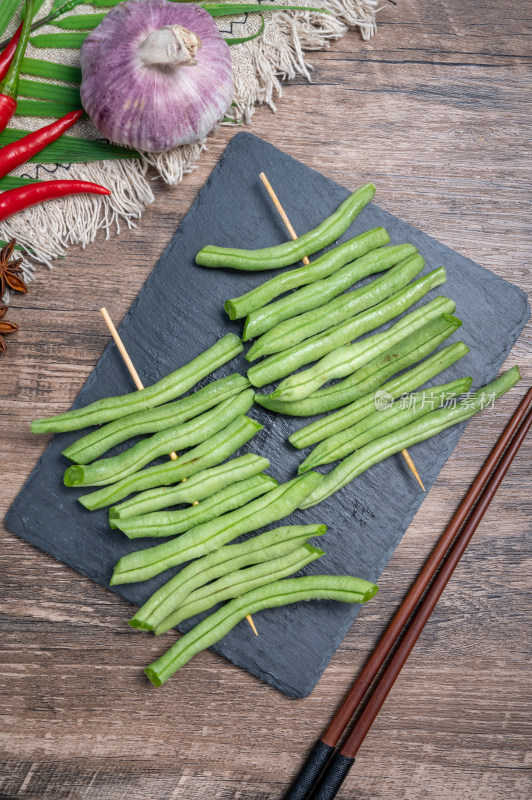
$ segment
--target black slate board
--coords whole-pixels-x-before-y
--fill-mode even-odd
[[[193,265],[197,250],[207,243],[256,248],[285,240],[286,233],[257,176],[264,169],[299,233],[314,227],[344,200],[349,191],[248,133],[234,137],[124,319],[119,332],[146,386],[197,355],[227,331],[241,332],[240,323],[230,323],[223,311],[223,301],[249,290],[272,274],[206,270]],[[448,269],[448,283],[428,295],[445,294],[455,300],[463,326],[448,342],[462,338],[471,348],[470,354],[433,381],[431,385],[471,374],[474,388],[494,378],[530,314],[524,292],[372,204],[362,213],[341,240],[378,225],[386,226],[393,243],[414,242],[427,261],[426,272],[442,264]],[[292,515],[290,523],[326,522],[330,530],[319,541],[327,555],[307,568],[307,572],[346,572],[376,581],[424,498],[399,455],[375,466],[322,505]],[[72,433],[55,436],[5,518],[11,531],[106,587],[117,559],[140,546],[108,528],[106,511],[87,513],[76,501],[77,491],[63,487],[62,477],[66,462],[60,452],[80,434]],[[261,635],[257,639],[244,621],[213,649],[291,697],[305,697],[313,689],[360,608],[318,601],[262,612],[255,618]],[[304,421],[271,414],[256,406],[250,414],[266,426],[242,452],[254,451],[271,459],[271,473],[282,482],[294,476],[302,456],[285,442],[288,434]],[[110,343],[74,403],[75,408],[102,397],[132,391],[132,383],[114,344]],[[462,434],[463,424],[411,449],[412,455],[428,490]],[[116,591],[137,606],[170,576],[166,573],[144,584],[119,586]],[[214,373],[216,378],[236,370],[246,373],[247,362],[242,357]]]

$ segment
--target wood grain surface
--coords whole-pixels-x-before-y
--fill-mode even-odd
[[[127,627],[129,605],[8,533],[1,523],[0,708],[0,797],[42,800],[275,800],[282,797],[311,743],[317,738],[366,658],[532,378],[531,325],[527,326],[506,365],[519,364],[525,380],[491,411],[472,421],[381,578],[379,595],[364,609],[310,698],[292,701],[209,652],[200,655],[161,691],[147,684],[141,670],[160,649],[158,642]],[[530,292],[530,99],[531,7],[525,0],[510,3],[411,0],[382,8],[378,35],[366,44],[353,32],[325,52],[312,53],[313,85],[302,80],[286,87],[275,114],[260,108],[254,117],[253,132],[349,188],[372,179],[378,186],[378,204]],[[529,618],[532,441],[528,437],[371,732],[339,797],[345,799],[509,800],[531,797],[530,765]],[[101,238],[86,251],[73,249],[51,272],[41,268],[27,295],[13,298],[9,318],[21,326],[0,358],[0,457],[3,471],[0,510],[2,518],[45,446],[45,438],[30,437],[28,419],[67,409],[106,345],[109,335],[97,310],[105,304],[118,324],[234,132],[226,127],[212,137],[198,167],[178,188],[156,187],[156,199],[137,228],[105,241]]]

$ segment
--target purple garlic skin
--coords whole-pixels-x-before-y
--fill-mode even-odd
[[[184,144],[194,143],[205,137],[229,108],[233,97],[232,65],[230,49],[218,30],[210,14],[196,5],[154,0],[128,0],[113,8],[84,41],[81,51],[82,82],[81,87],[82,104],[100,133],[113,142],[149,152],[163,152]]]

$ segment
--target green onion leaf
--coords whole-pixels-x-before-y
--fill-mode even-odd
[[[81,102],[79,88],[77,87],[64,86],[31,80],[32,79],[20,79],[19,88],[19,95],[21,96],[72,104],[76,107],[81,107]]]
[[[229,38],[225,39],[228,45],[233,46],[231,45],[236,45],[244,42],[252,40],[256,38],[261,35],[264,29],[265,23],[264,16],[261,15],[262,19],[262,23],[259,30],[255,33],[249,36],[238,38]]]
[[[35,76],[73,83],[81,83],[82,76],[80,68],[74,66],[59,64],[39,59],[31,58],[24,58],[22,64],[22,73]]]
[[[97,27],[101,21],[105,18],[106,14],[102,13],[100,14],[85,14],[73,15],[60,20],[54,21],[52,24],[57,27],[67,30],[91,30]]]
[[[0,3],[0,36],[2,35],[8,26],[22,0],[2,0]]]
[[[81,163],[91,161],[131,158],[138,158],[139,154],[134,150],[109,143],[104,141],[90,140],[82,138],[64,135],[46,147],[29,160],[30,162],[43,163]],[[24,130],[8,128],[0,133],[0,147],[19,140],[29,132]]]
[[[38,48],[58,48],[79,49],[83,43],[88,34],[84,33],[73,33],[68,34],[60,33],[40,34],[30,38],[31,44]]]
[[[15,114],[19,116],[27,116],[59,118],[72,111],[79,109],[81,106],[75,104],[28,99],[18,99],[17,106]]]
[[[32,183],[41,182],[31,178],[25,178],[18,176],[5,176],[0,179],[0,191],[6,191],[24,186]]]

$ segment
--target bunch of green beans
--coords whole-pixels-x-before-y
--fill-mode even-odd
[[[257,588],[294,574],[323,555],[324,551],[309,544],[304,544],[291,553],[281,556],[260,564],[237,570],[222,577],[206,586],[201,587],[188,596],[185,603],[168,615],[155,629],[155,634],[160,636],[183,621],[207,610],[219,603],[239,596]]]
[[[131,517],[123,519],[115,518],[112,527],[120,529],[129,539],[152,537],[158,538],[174,536],[244,505],[256,497],[274,489],[278,484],[275,479],[264,474],[259,474],[252,477],[231,484],[203,501],[184,509],[149,513],[138,517]]]
[[[383,275],[356,290],[340,296],[318,308],[304,313],[280,323],[256,340],[246,355],[247,361],[252,361],[261,356],[284,351],[306,339],[343,322],[384,300],[403,288],[422,270],[425,262],[420,255],[414,255],[402,261]]]
[[[455,407],[438,409],[394,432],[386,435],[364,446],[346,458],[326,475],[320,485],[301,503],[300,508],[308,508],[317,504],[333,494],[373,465],[396,453],[428,439],[451,426],[468,419],[480,411],[487,397],[499,397],[511,389],[521,378],[518,367],[515,366],[473,394],[465,401],[458,402]]]
[[[472,381],[471,376],[436,386],[427,390],[409,395],[404,406],[400,403],[395,403],[385,409],[375,411],[357,423],[325,439],[315,447],[298,468],[299,475],[322,464],[327,464],[344,458],[356,450],[373,441],[404,427],[434,410],[434,404],[437,397],[439,398],[439,407],[445,405],[449,400],[469,391]]]
[[[284,272],[269,280],[239,297],[226,301],[224,307],[230,319],[234,320],[247,316],[250,312],[262,307],[278,296],[290,290],[309,284],[327,277],[347,263],[359,258],[372,250],[389,243],[390,239],[388,234],[384,228],[380,227],[366,232],[327,252],[308,265]]]
[[[196,559],[184,567],[148,599],[129,622],[132,627],[145,630],[153,630],[171,613],[177,608],[198,588],[229,573],[247,566],[258,564],[287,554],[298,548],[310,538],[323,535],[327,529],[326,525],[303,525],[285,526],[271,530],[240,543],[226,545],[200,558]]]
[[[79,502],[87,509],[92,510],[116,504],[120,500],[135,492],[139,492],[156,487],[175,484],[209,467],[218,465],[251,439],[263,426],[250,418],[243,416],[235,420],[223,430],[208,439],[175,461],[170,461],[144,469],[110,486],[106,486],[78,498]]]
[[[315,575],[281,580],[255,589],[231,601],[203,620],[190,631],[179,639],[166,653],[146,668],[145,672],[151,682],[156,686],[160,686],[197,653],[216,643],[249,614],[255,614],[264,609],[283,606],[295,602],[316,599],[327,599],[350,603],[364,603],[371,599],[378,591],[377,586],[361,579],[348,576]]]
[[[444,297],[438,297],[402,318],[387,330],[350,345],[334,350],[311,367],[284,380],[270,396],[278,399],[291,401],[306,398],[330,380],[348,375],[396,343],[443,313],[452,313],[456,307],[454,301]]]
[[[376,190],[374,184],[368,183],[355,191],[340,205],[336,211],[315,228],[302,235],[298,239],[262,249],[252,250],[218,247],[209,245],[201,249],[196,256],[196,263],[200,266],[230,268],[255,271],[280,268],[293,264],[301,259],[326,247],[340,237],[349,227],[361,211],[373,198]]]
[[[326,417],[322,417],[292,433],[288,438],[292,445],[298,449],[302,449],[334,435],[348,428],[365,419],[375,411],[376,393],[372,391]],[[449,367],[469,352],[469,348],[462,342],[457,342],[434,354],[420,364],[399,376],[383,384],[378,388],[377,393],[391,401],[406,393],[413,391]]]
[[[228,486],[259,474],[269,467],[270,463],[267,459],[252,453],[248,453],[218,466],[207,469],[197,473],[189,479],[184,478],[179,485],[170,487],[161,487],[143,492],[120,504],[109,509],[109,520],[111,528],[116,528],[115,520],[121,520],[147,515],[158,510],[181,504],[196,502],[212,496]]]
[[[390,321],[407,310],[415,303],[422,299],[434,288],[445,282],[446,276],[445,269],[441,267],[395,293],[372,308],[332,327],[323,333],[319,333],[288,349],[270,356],[248,370],[248,378],[254,386],[261,387],[290,374],[299,368],[324,357],[329,353]]]
[[[165,543],[129,554],[121,558],[115,567],[110,585],[143,581],[182,563],[204,555],[243,534],[248,533],[283,518],[292,513],[317,486],[324,477],[316,473],[310,472],[305,475],[278,486],[265,496],[251,502],[241,508],[190,529],[184,534]]]
[[[407,244],[382,247],[370,252],[340,269],[329,277],[306,286],[272,303],[249,314],[244,324],[243,339],[245,341],[264,333],[285,320],[312,309],[316,309],[344,292],[364,277],[387,270],[406,258],[416,253],[415,247]]]
[[[95,460],[116,445],[128,439],[143,434],[154,433],[194,418],[216,405],[248,388],[250,384],[247,378],[237,373],[225,377],[212,382],[190,395],[174,402],[133,414],[106,424],[77,440],[63,451],[63,455],[77,464],[86,464]]]
[[[205,351],[184,366],[171,373],[153,385],[126,395],[104,398],[79,409],[75,409],[52,417],[36,420],[31,423],[32,433],[62,432],[76,430],[93,425],[97,425],[163,404],[183,394],[203,378],[239,354],[244,349],[241,340],[234,334],[227,334]]]
[[[344,407],[364,397],[378,388],[393,375],[423,359],[444,341],[462,325],[461,321],[449,315],[441,315],[401,341],[393,348],[387,350],[340,382],[314,393],[304,400],[289,402],[273,400],[267,395],[255,395],[255,401],[269,410],[293,416],[307,417]],[[434,354],[434,359],[441,359],[441,366],[430,375],[431,378],[463,356],[468,350],[462,342],[449,346],[440,352]],[[417,389],[417,385],[407,390]],[[448,364],[445,357],[449,356]]]
[[[185,449],[204,441],[226,427],[233,420],[249,411],[254,401],[254,393],[252,389],[247,389],[239,395],[229,398],[213,408],[187,422],[157,433],[151,437],[143,440],[115,456],[98,460],[89,465],[74,465],[67,468],[64,475],[65,486],[96,486],[114,483],[129,476],[157,458],[172,451]]]

